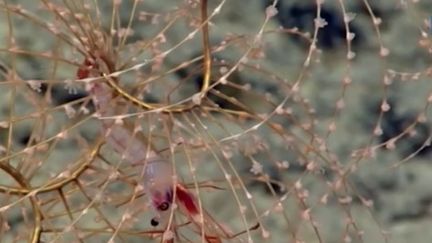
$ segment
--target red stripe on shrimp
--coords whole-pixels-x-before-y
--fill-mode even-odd
[[[178,201],[182,203],[185,207],[189,214],[194,215],[198,214],[199,212],[198,208],[195,203],[195,201],[193,197],[187,190],[187,189],[180,185],[177,185],[176,188],[176,196]]]

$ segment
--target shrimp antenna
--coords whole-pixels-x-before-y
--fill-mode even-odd
[[[247,231],[252,231],[256,230],[260,227],[260,223],[258,221],[257,223],[246,230],[241,231],[236,233],[232,235],[230,235],[229,239],[232,239],[237,237],[243,234],[249,232]]]

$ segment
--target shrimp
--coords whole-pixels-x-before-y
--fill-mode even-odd
[[[130,124],[126,122],[117,123],[111,119],[101,119],[102,126],[102,130],[105,134],[108,145],[126,161],[132,164],[144,164],[143,178],[144,192],[148,197],[156,217],[151,218],[150,224],[154,227],[162,225],[167,231],[169,226],[175,233],[176,225],[167,226],[172,210],[178,211],[188,219],[195,229],[194,231],[202,235],[207,243],[220,243],[224,239],[232,239],[247,231],[245,231],[235,234],[226,229],[210,216],[205,210],[200,208],[197,200],[193,194],[181,183],[174,179],[173,169],[171,164],[167,160],[157,153],[155,149],[148,145],[142,133],[133,134]],[[109,86],[99,80],[87,84],[87,89],[97,112],[101,116],[115,116],[118,109],[115,104],[113,94]],[[98,67],[97,63],[93,59],[85,58],[83,65],[77,72],[77,77],[81,79],[86,78]],[[251,230],[258,228],[259,224],[248,229]],[[174,202],[179,207],[173,208]],[[171,238],[164,242],[172,242]]]
[[[180,183],[175,183],[173,180],[171,165],[167,161],[161,160],[155,160],[148,163],[145,172],[144,177],[146,182],[145,186],[149,195],[153,207],[158,215],[151,220],[151,225],[155,227],[159,225],[163,219],[165,224],[170,214],[169,209],[176,203],[180,212],[187,217],[190,222],[198,229],[199,233],[203,235],[205,239],[208,243],[217,243],[222,242],[220,238],[230,238],[230,234],[220,225],[215,222],[205,211],[200,211],[197,201],[191,192],[188,191],[185,186]]]
[[[147,164],[145,171],[146,184],[147,190],[150,196],[152,205],[157,213],[157,216],[151,219],[151,225],[155,227],[161,223],[161,220],[165,220],[165,224],[170,214],[168,209],[172,207],[175,202],[180,212],[187,217],[190,222],[194,225],[197,232],[202,235],[207,243],[221,243],[223,239],[232,239],[247,231],[245,231],[235,234],[226,229],[210,216],[204,209],[200,210],[197,200],[194,196],[183,184],[173,182],[172,170],[169,163],[163,160],[154,160]],[[258,224],[250,228],[250,230],[258,229]]]

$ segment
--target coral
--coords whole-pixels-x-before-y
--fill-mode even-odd
[[[0,239],[4,242],[244,242],[407,242],[427,242],[432,192],[429,188],[432,169],[430,164],[431,118],[429,107],[432,102],[431,29],[432,4],[419,1],[332,1],[236,0],[102,1],[66,0],[14,1],[4,0],[0,5]]]

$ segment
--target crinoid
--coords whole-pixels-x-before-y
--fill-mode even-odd
[[[432,169],[429,162],[431,135],[429,106],[432,102],[430,25],[427,9],[432,10],[431,4],[408,1],[373,3],[369,1],[282,1],[234,0],[104,1],[62,0],[18,1],[2,0],[0,8],[0,242],[343,242],[404,242],[403,238],[427,224],[431,192],[428,187]],[[402,233],[396,226],[405,227]]]

